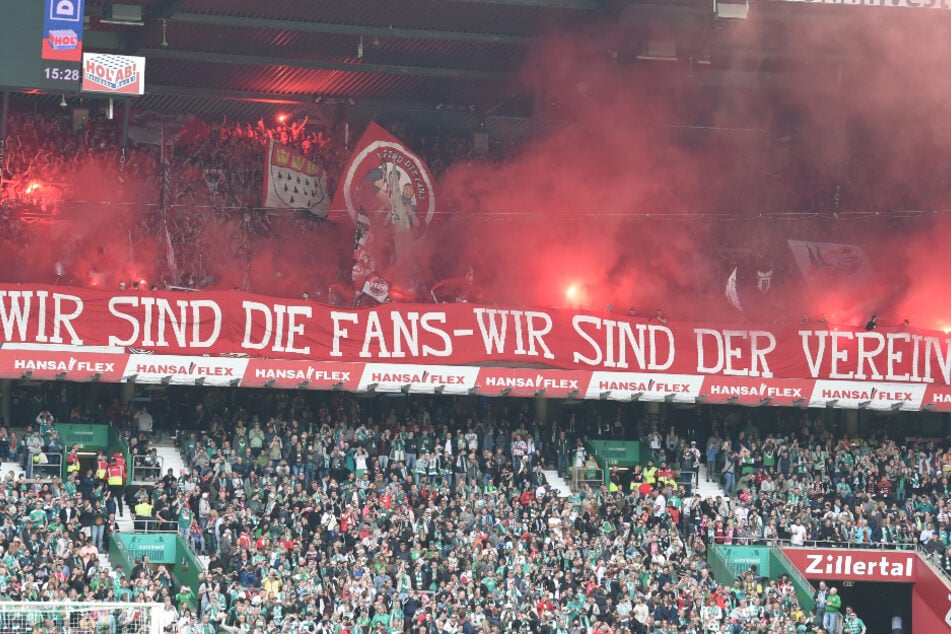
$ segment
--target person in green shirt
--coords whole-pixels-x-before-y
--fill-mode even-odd
[[[826,602],[825,612],[823,618],[823,627],[829,632],[835,632],[838,625],[839,614],[842,604],[841,596],[840,596],[836,587],[831,587]]]
[[[188,586],[182,586],[175,598],[175,602],[178,609],[181,612],[187,607],[193,612],[197,610],[198,602],[197,597],[192,589]]]
[[[843,634],[866,634],[867,628],[863,620],[857,616],[857,615],[850,606],[846,608],[845,615],[845,619],[843,629]]]

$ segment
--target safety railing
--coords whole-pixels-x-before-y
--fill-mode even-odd
[[[938,571],[948,585],[951,586],[951,570],[946,569],[942,564],[942,551],[938,550],[934,552],[930,552],[924,548],[920,542],[916,542],[915,548],[923,560],[931,564],[932,568]]]
[[[573,491],[577,491],[582,486],[586,484],[601,486],[604,482],[604,471],[600,468],[583,466],[585,467],[573,467],[571,470],[571,487]]]
[[[155,456],[147,454],[132,455],[132,461],[131,482],[152,482],[160,480],[164,471],[164,460],[162,456]]]
[[[50,480],[54,477],[60,477],[62,472],[64,455],[63,452],[57,452],[45,451],[27,457],[28,460],[32,459],[32,471],[33,479],[38,480]]]
[[[179,533],[177,520],[165,520],[149,516],[141,516],[133,512],[133,531],[137,533]]]

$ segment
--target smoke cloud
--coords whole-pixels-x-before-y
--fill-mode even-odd
[[[603,43],[624,40],[617,30],[553,38],[538,50],[522,74],[546,106],[545,134],[505,165],[458,165],[443,182],[462,215],[447,224],[439,239],[461,262],[474,264],[486,300],[547,305],[580,305],[651,314],[660,306],[670,318],[776,321],[824,314],[833,322],[861,324],[875,311],[885,324],[910,319],[914,327],[951,328],[951,285],[943,268],[942,247],[951,236],[949,215],[911,212],[948,209],[949,179],[938,167],[947,161],[951,127],[940,113],[951,96],[951,85],[934,79],[935,66],[920,61],[944,59],[951,50],[948,28],[921,12],[881,7],[820,7],[790,4],[790,10],[809,11],[818,21],[743,21],[728,24],[709,45],[713,53],[710,67],[619,58],[615,64]],[[871,274],[813,287],[806,285],[786,241],[793,239],[860,245],[871,263]],[[716,55],[745,47],[774,48],[773,60],[799,55],[808,61],[795,64],[766,60]],[[723,296],[727,277],[737,266],[744,314],[731,307]],[[756,288],[756,272],[773,273],[766,293]],[[710,89],[714,81],[740,87]]]
[[[440,182],[441,211],[418,248],[412,279],[400,279],[402,297],[428,302],[435,287],[440,299],[543,306],[572,306],[652,315],[660,307],[670,319],[774,322],[824,314],[834,322],[859,324],[875,311],[885,325],[909,318],[915,327],[951,329],[951,285],[945,272],[946,246],[951,240],[951,183],[945,166],[951,156],[950,84],[943,79],[942,66],[951,56],[951,37],[944,12],[864,6],[816,6],[790,2],[787,13],[811,19],[766,20],[753,11],[750,20],[725,23],[691,51],[681,43],[678,62],[637,60],[631,33],[615,24],[548,38],[532,52],[518,80],[537,96],[537,135],[504,163],[461,162],[449,168]],[[166,253],[155,211],[159,172],[154,155],[139,151],[145,177],[120,179],[116,161],[90,158],[80,175],[82,187],[63,196],[115,204],[71,205],[54,219],[3,232],[0,259],[8,280],[114,287],[120,280],[163,284]],[[287,215],[247,222],[240,212],[174,212],[176,257],[184,264],[184,284],[212,288],[249,288],[252,292],[326,300],[333,286],[348,291],[353,227]],[[786,241],[805,240],[860,245],[873,268],[865,278],[807,286]],[[737,267],[742,314],[725,299],[726,279]],[[771,273],[767,291],[757,287],[757,273]],[[711,65],[687,62],[708,52]],[[471,266],[475,284],[469,289],[464,277]]]

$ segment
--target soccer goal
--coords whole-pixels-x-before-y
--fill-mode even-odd
[[[0,634],[45,634],[59,632],[67,634],[161,634],[160,604],[149,603],[48,602],[0,602]]]

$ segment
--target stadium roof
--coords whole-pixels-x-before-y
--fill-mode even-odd
[[[661,58],[673,49],[680,64],[664,64],[666,77],[714,89],[775,88],[809,85],[821,90],[824,79],[841,80],[841,63],[858,64],[847,30],[835,30],[841,37],[828,39],[835,54],[796,49],[797,31],[810,29],[820,20],[826,26],[846,25],[866,10],[886,10],[896,17],[919,13],[905,9],[822,5],[764,0],[753,4],[718,2],[724,9],[755,14],[757,29],[745,27],[751,20],[717,18],[717,3],[704,0],[124,0],[86,0],[86,50],[147,56],[147,95],[135,101],[135,109],[194,113],[213,118],[226,114],[243,120],[277,112],[334,116],[337,108],[346,108],[350,120],[381,118],[392,112],[411,124],[418,120],[431,127],[472,129],[491,117],[494,130],[507,126],[513,134],[528,129],[537,104],[518,73],[545,35],[566,30],[578,32],[588,26],[612,26],[615,40],[602,42],[592,34],[592,46],[621,65],[636,65],[657,46]],[[114,5],[141,7],[142,19],[138,26],[104,21]],[[787,73],[808,74],[810,82],[786,81]],[[694,73],[694,64],[703,64],[703,71]]]
[[[531,108],[514,85],[524,58],[538,37],[552,30],[602,19],[612,9],[608,0],[354,0],[331,2],[286,0],[124,0],[122,4],[143,6],[143,26],[107,25],[101,20],[113,3],[105,0],[87,0],[86,49],[141,55],[148,58],[147,80],[149,96],[138,107],[197,111],[202,114],[258,110],[249,104],[270,104],[293,109],[335,104],[409,112],[453,112],[464,117],[489,111],[524,116]]]

